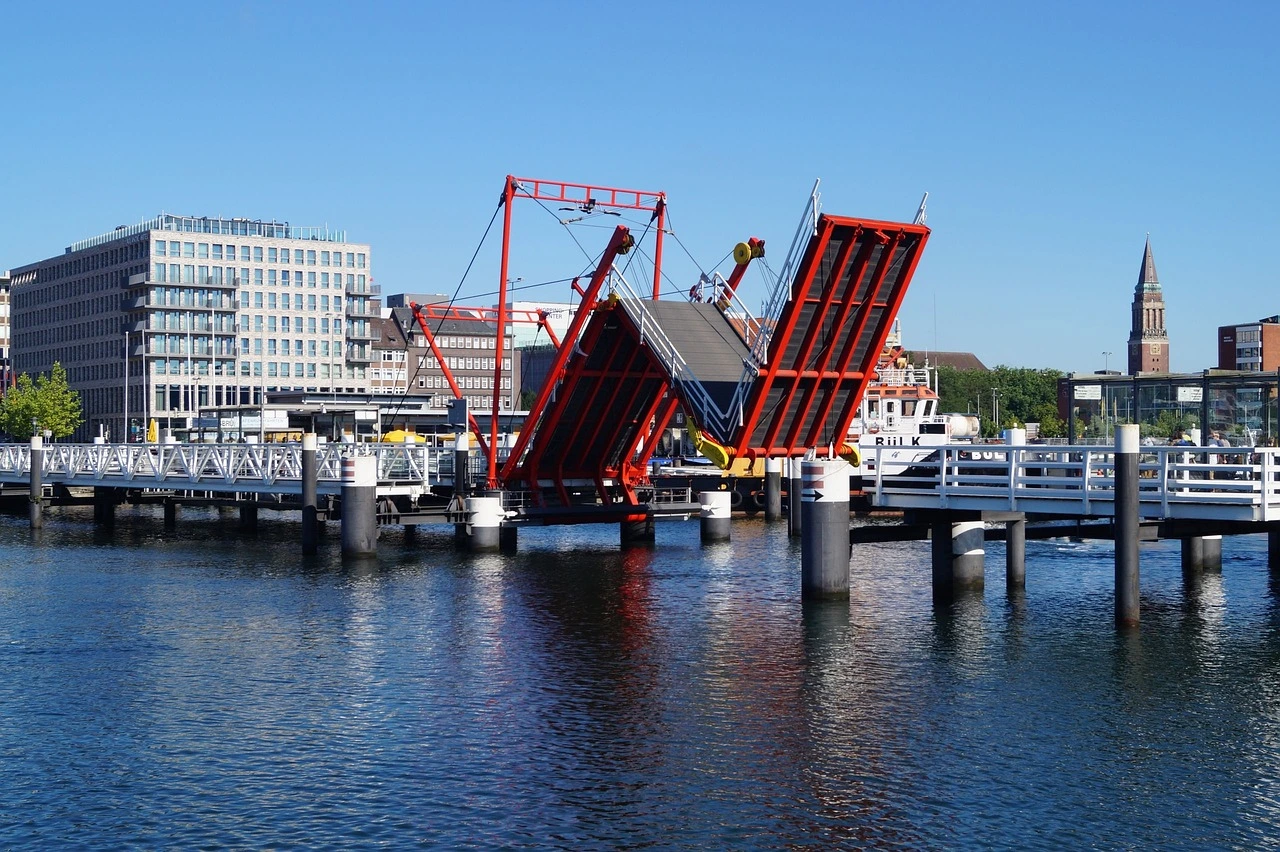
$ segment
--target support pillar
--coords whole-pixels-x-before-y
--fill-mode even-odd
[[[1025,589],[1025,550],[1026,520],[1006,522],[1006,586],[1008,592],[1015,592]]]
[[[1204,570],[1214,572],[1220,572],[1222,568],[1222,536],[1216,535],[1214,536],[1205,536],[1203,540],[1203,550]]]
[[[801,467],[803,463],[801,459],[792,458],[787,460],[789,468],[788,475],[788,517],[789,525],[788,532],[790,537],[797,537],[801,536],[802,518],[802,513],[801,509],[802,473]]]
[[[352,456],[342,459],[342,499],[341,524],[342,554],[347,555],[371,555],[376,553],[378,532],[376,499],[377,483],[377,459],[372,456]]]
[[[258,505],[249,503],[242,503],[239,507],[239,525],[242,530],[250,531],[258,529]],[[174,507],[174,514],[176,518],[176,504],[166,503],[166,518],[168,518],[170,506]]]
[[[467,524],[467,548],[473,552],[494,552],[500,550],[501,525],[503,513],[501,492],[489,492],[487,496],[467,497],[466,502]]]
[[[849,595],[850,569],[849,497],[849,467],[844,461],[823,461],[803,462],[801,488],[794,492],[800,499],[803,511],[801,526],[802,552],[802,600],[846,599]]]
[[[499,527],[499,548],[502,553],[515,553],[518,548],[518,536],[517,527],[509,524],[505,524]]]
[[[1204,547],[1205,541],[1203,537],[1188,537],[1180,540],[1181,546],[1181,566],[1184,572],[1201,572],[1205,566],[1205,558]]]
[[[654,521],[650,516],[638,519],[625,520],[620,523],[620,545],[624,548],[635,546],[652,546],[656,540]]]
[[[1136,626],[1140,621],[1139,602],[1139,426],[1132,424],[1117,426],[1115,450],[1115,515],[1114,519],[1115,541],[1115,619],[1119,626]]]
[[[1280,573],[1280,530],[1268,530],[1268,567],[1271,572],[1276,573]]]
[[[776,522],[782,518],[782,460],[777,458],[767,458],[765,462],[765,522]]]
[[[953,522],[945,520],[932,523],[932,574],[935,593],[949,595],[958,591],[981,591],[984,587],[985,550],[984,545],[984,524],[980,521],[961,521]]]
[[[318,480],[317,437],[315,433],[305,433],[302,438],[301,492],[302,504],[302,550],[304,554],[313,554],[317,552],[318,546],[317,514],[318,500]]]
[[[469,479],[468,475],[469,463],[469,434],[464,426],[455,439],[453,483],[454,494],[462,498],[468,497],[469,492]]]
[[[43,485],[42,481],[43,467],[43,436],[36,434],[31,437],[30,448],[29,481],[29,524],[32,529],[43,528]]]
[[[114,489],[101,486],[94,486],[94,518],[95,524],[110,527],[114,525],[115,498]]]
[[[728,491],[706,491],[699,494],[700,512],[699,510],[701,541],[705,544],[710,543],[725,542],[730,540],[731,530],[732,494]]]
[[[167,500],[163,503],[164,525],[166,529],[172,529],[176,526],[178,503],[173,500]],[[254,525],[256,528],[256,507],[254,507],[255,514],[254,517]]]

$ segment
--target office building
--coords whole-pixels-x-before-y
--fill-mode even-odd
[[[12,270],[13,358],[16,371],[37,374],[60,362],[82,398],[86,422],[72,439],[83,440],[103,432],[116,441],[127,433],[137,439],[150,419],[176,432],[205,426],[237,409],[260,404],[265,394],[285,391],[366,393],[375,332],[372,321],[381,315],[377,288],[372,283],[369,245],[348,242],[344,232],[257,220],[164,215],[71,244],[62,254]]]
[[[1274,372],[1280,369],[1280,316],[1272,316],[1250,323],[1218,327],[1218,369],[1225,370]]]

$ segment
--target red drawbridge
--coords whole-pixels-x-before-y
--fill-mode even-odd
[[[528,491],[547,516],[613,515],[632,517],[645,511],[637,492],[658,439],[679,406],[697,425],[706,455],[726,464],[734,458],[795,457],[813,449],[820,457],[839,452],[930,233],[926,226],[816,214],[816,194],[762,317],[752,317],[735,293],[749,262],[763,254],[763,243],[754,239],[735,248],[736,268],[727,280],[705,281],[690,292],[690,299],[660,301],[638,295],[613,269],[613,260],[631,248],[629,230],[619,225],[584,291],[583,300],[500,478],[503,489]]]

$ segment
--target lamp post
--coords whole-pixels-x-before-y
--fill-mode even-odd
[[[1104,373],[1109,373],[1109,357],[1114,353],[1110,351],[1103,351],[1102,353],[1104,357]]]

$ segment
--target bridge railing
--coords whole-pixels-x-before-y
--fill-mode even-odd
[[[192,487],[227,490],[252,486],[258,489],[280,485],[283,491],[296,491],[301,483],[302,447],[298,444],[53,444],[43,447],[43,481],[80,485],[100,484],[121,487]],[[332,443],[317,447],[317,470],[319,483],[340,484],[343,458],[354,456],[377,457],[379,482],[410,482],[427,488],[439,480],[440,459],[453,451],[420,445],[400,444],[352,444]],[[30,470],[30,447],[26,444],[0,444],[0,481],[15,483],[28,482]]]
[[[862,486],[871,493],[873,505],[880,507],[957,508],[1039,512],[1081,516],[1109,516],[1114,513],[1115,459],[1113,448],[1089,446],[950,445],[941,447],[900,474],[886,475],[880,456],[896,447],[870,448],[876,477]],[[1139,495],[1141,515],[1154,518],[1179,517],[1234,518],[1263,521],[1280,519],[1280,448],[1196,447],[1142,447],[1139,459]]]

